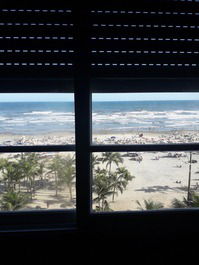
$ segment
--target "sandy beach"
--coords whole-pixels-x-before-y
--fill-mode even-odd
[[[134,161],[129,157],[123,157],[124,161],[123,165],[128,169],[135,178],[128,184],[127,189],[122,193],[115,197],[115,202],[113,202],[109,199],[111,209],[118,211],[129,210],[138,210],[137,200],[144,206],[143,200],[152,200],[156,202],[160,202],[164,204],[164,208],[171,208],[171,201],[175,198],[182,200],[184,196],[187,197],[187,189],[189,169],[189,153],[181,152],[177,153],[159,152],[144,153],[142,152],[137,154],[142,157],[142,162]],[[196,190],[199,182],[199,167],[197,162],[192,165],[192,177],[191,186],[192,190]],[[199,153],[193,153],[191,158],[198,161],[199,157]],[[172,157],[177,155],[181,157]],[[124,155],[128,153],[120,153]]]
[[[55,133],[51,133],[35,135],[27,135],[9,134],[11,133],[5,134],[0,134],[0,146],[9,146],[16,145],[14,146],[40,145],[59,145],[74,144],[75,142],[75,137],[74,133],[67,132],[65,133],[61,132],[57,132]]]
[[[93,143],[96,144],[155,144],[182,143],[194,143],[199,142],[199,131],[189,131],[177,130],[165,132],[149,131],[133,131],[132,129],[132,132],[112,132],[113,133],[103,131],[100,133],[93,133]]]
[[[141,159],[136,161],[132,159],[132,152],[128,153],[121,153],[124,160],[123,166],[125,166],[135,178],[129,183],[123,194],[118,193],[113,203],[110,196],[109,200],[111,209],[118,211],[134,210],[138,210],[137,200],[143,205],[143,201],[150,199],[154,201],[163,203],[165,208],[171,208],[171,202],[174,198],[181,199],[187,196],[187,190],[189,167],[189,152],[142,152],[137,154]],[[96,144],[132,144],[161,143],[186,143],[199,141],[199,134],[191,131],[182,132],[164,133],[156,133],[154,132],[146,133],[135,132],[131,134],[95,134],[92,141]],[[59,193],[58,199],[54,197],[55,192],[48,184],[47,187],[38,189],[35,194],[32,202],[26,207],[29,209],[52,209],[75,208],[75,184],[73,188],[74,203],[69,202],[69,192],[67,188],[62,189]],[[0,141],[1,145],[27,145],[66,144],[75,144],[75,139],[73,134],[58,133],[54,134],[31,136],[9,135],[0,135]],[[199,164],[198,166],[199,152],[194,152],[191,157],[197,162],[192,164],[192,177],[191,186],[192,190],[197,190],[199,179]],[[17,154],[1,154],[0,157],[7,157],[11,159]],[[57,153],[43,153],[43,156],[51,157]],[[53,183],[53,177],[47,181]],[[63,155],[69,154],[68,152],[61,154]],[[101,164],[100,167],[106,167]],[[96,154],[100,157],[100,153]]]
[[[132,160],[131,154],[125,153],[121,153],[124,160],[123,164],[135,178],[129,183],[126,190],[121,194],[118,193],[113,203],[110,197],[109,201],[110,205],[110,208],[116,211],[131,210],[138,210],[139,207],[136,201],[138,200],[144,208],[144,200],[150,200],[163,203],[164,208],[171,208],[171,203],[174,198],[181,200],[187,197],[187,191],[189,168],[189,164],[190,152],[137,152],[138,157],[143,158],[140,160]],[[191,131],[176,131],[172,132],[165,132],[161,133],[155,132],[135,132],[131,134],[108,134],[94,135],[93,140],[94,144],[156,144],[179,143],[193,143],[199,141],[199,133]],[[191,190],[197,190],[199,179],[199,167],[198,162],[199,156],[199,152],[192,152],[192,160],[196,160],[192,163],[191,178]],[[96,153],[95,155],[101,156]]]
[[[199,131],[190,131],[176,130],[167,132],[147,131],[141,131],[121,132],[112,132],[104,130],[100,132],[93,132],[93,136],[92,138],[93,144],[154,144],[183,143],[194,143],[199,142]],[[35,135],[22,135],[7,133],[9,134],[0,134],[0,146],[25,145],[54,145],[75,144],[75,133],[71,132],[54,132],[52,133],[41,134]]]

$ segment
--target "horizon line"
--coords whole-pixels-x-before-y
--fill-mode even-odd
[[[132,102],[141,101],[139,102],[146,101],[199,101],[199,99],[158,99],[154,100],[146,99],[141,100],[139,99],[137,100],[94,100],[91,102]],[[75,100],[71,101],[71,100],[69,101],[65,100],[51,101],[53,100],[39,101],[34,100],[32,101],[24,101],[26,100],[18,101],[12,101],[14,100],[8,101],[1,101],[0,99],[0,103],[24,103],[22,102],[31,103],[42,103],[47,102],[45,103],[54,102],[64,102],[73,103],[74,101]]]

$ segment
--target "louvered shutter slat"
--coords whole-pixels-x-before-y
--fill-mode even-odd
[[[49,78],[62,79],[71,78],[73,77],[74,55],[74,25],[72,9],[71,7],[42,8],[34,7],[30,8],[26,7],[4,7],[0,7],[0,78],[20,79],[25,78],[44,79]]]
[[[122,78],[174,78],[182,78],[186,77],[197,78],[199,73],[199,62],[198,58],[199,44],[199,1],[176,1],[172,0],[140,1],[136,2],[115,4],[107,4],[107,6],[97,5],[90,10],[91,18],[91,37],[90,41],[91,51],[91,59],[92,73],[93,77]]]

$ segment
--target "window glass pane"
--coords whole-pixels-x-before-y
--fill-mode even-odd
[[[199,93],[122,93],[102,94],[96,93],[93,95],[92,114],[93,142],[96,144],[152,144],[159,143],[163,144],[170,143],[192,143],[199,142]]]
[[[73,152],[62,152],[56,153],[48,152],[42,153],[18,153],[0,154],[0,210],[4,211],[27,210],[63,209],[72,209],[76,207],[75,172],[75,158]]]
[[[0,94],[0,145],[47,145],[70,144],[74,144],[75,139],[74,134],[74,94],[68,94],[59,93],[51,94],[35,94]]]
[[[139,210],[147,210],[171,208],[180,208],[199,207],[199,152],[126,152],[119,153],[113,152],[108,152],[104,153],[93,153],[93,209],[95,211],[116,211]]]

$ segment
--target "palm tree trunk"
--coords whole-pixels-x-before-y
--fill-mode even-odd
[[[28,181],[29,183],[29,178],[27,177],[25,177],[25,181],[24,185],[26,186],[27,192],[29,192],[29,185]]]
[[[112,198],[112,202],[114,202],[115,194],[116,187],[114,186]]]
[[[102,199],[102,201],[101,210],[104,211],[104,199]]]
[[[30,190],[31,196],[31,200],[33,200],[33,196],[32,183],[32,179],[30,179]]]
[[[109,176],[110,178],[111,170],[111,164],[110,162],[109,171]]]
[[[58,196],[58,192],[57,181],[57,175],[55,171],[55,187],[56,191],[55,196],[57,197]]]
[[[73,197],[72,196],[72,186],[70,184],[69,187],[70,201],[72,202]]]

